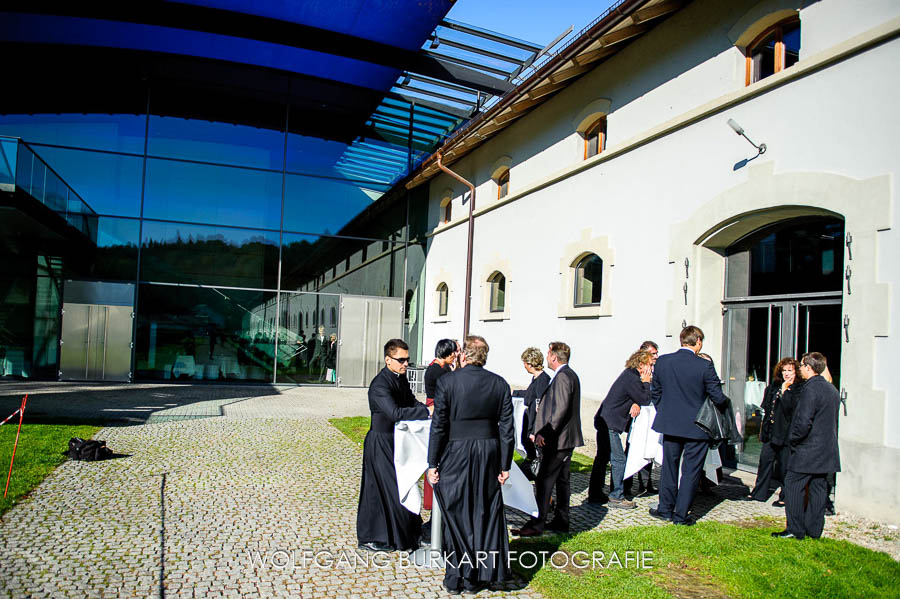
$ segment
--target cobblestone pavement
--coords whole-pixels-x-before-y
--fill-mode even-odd
[[[54,471],[31,495],[0,518],[0,594],[17,597],[263,597],[355,598],[388,596],[422,598],[446,596],[441,588],[442,572],[406,567],[405,554],[367,554],[356,550],[355,521],[362,450],[326,422],[329,417],[368,414],[364,389],[242,388],[235,390],[170,385],[148,387],[133,406],[153,406],[146,424],[106,427],[96,436],[127,457],[94,463],[67,462]],[[573,473],[572,517],[575,530],[604,529],[643,524],[661,524],[646,513],[655,496],[638,498],[639,510],[610,510],[585,504],[588,476]],[[783,511],[764,504],[723,500],[746,490],[736,479],[695,502],[695,512],[704,520],[737,520],[760,515],[782,516]],[[88,387],[71,387],[67,415],[86,417],[103,404]],[[539,597],[521,583],[496,596]],[[509,513],[510,524],[524,522],[524,514]]]

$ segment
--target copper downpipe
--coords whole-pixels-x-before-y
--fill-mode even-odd
[[[468,223],[468,231],[466,265],[466,276],[465,281],[466,285],[465,294],[464,320],[463,339],[469,335],[469,328],[471,308],[472,288],[473,236],[474,238],[474,224],[475,188],[473,184],[448,168],[442,164],[442,155],[439,150],[436,154],[436,163],[440,170],[446,173],[469,188],[470,192]]]

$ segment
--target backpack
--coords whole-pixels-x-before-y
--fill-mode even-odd
[[[112,452],[106,445],[105,441],[91,440],[86,440],[79,438],[70,438],[68,445],[68,451],[63,453],[70,459],[84,461],[94,461],[106,459],[112,457]]]

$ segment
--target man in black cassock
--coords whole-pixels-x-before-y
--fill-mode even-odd
[[[394,423],[403,420],[423,420],[429,418],[429,409],[415,399],[406,376],[409,358],[408,345],[400,339],[391,339],[384,347],[385,366],[370,383],[368,397],[371,414],[371,426],[364,442],[362,476],[357,519],[357,535],[360,548],[377,551],[412,550],[417,548],[422,524],[420,516],[412,513],[401,504],[394,462]]]
[[[470,336],[465,339],[461,360],[463,367],[441,378],[437,385],[428,456],[428,476],[443,514],[442,527],[446,566],[444,586],[453,595],[462,591],[473,592],[501,583],[509,577],[508,560],[508,535],[501,486],[508,479],[514,445],[513,411],[509,384],[501,377],[484,369],[489,347],[482,337]]]

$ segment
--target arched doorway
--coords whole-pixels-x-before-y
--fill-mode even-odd
[[[737,239],[726,248],[725,294],[722,302],[724,319],[723,375],[726,394],[732,399],[736,412],[742,415],[744,443],[735,456],[738,465],[756,468],[761,445],[758,438],[762,417],[761,407],[764,389],[772,377],[772,369],[783,356],[801,357],[806,351],[818,351],[826,356],[835,384],[839,386],[840,371],[842,295],[844,274],[844,220],[834,215],[808,215],[766,224]]]

